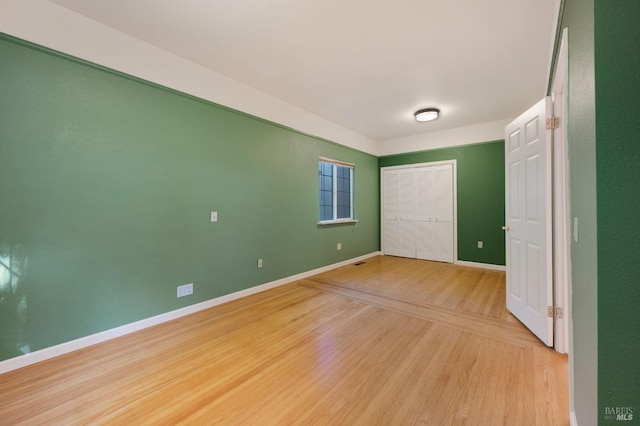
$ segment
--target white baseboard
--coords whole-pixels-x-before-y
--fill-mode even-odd
[[[383,254],[380,251],[372,253],[319,268],[236,292],[158,315],[71,341],[6,360],[0,362],[0,374],[14,370],[52,358],[128,334],[191,314],[231,301],[274,288],[324,272]]]
[[[506,266],[501,265],[489,264],[474,262],[464,261],[458,260],[454,262],[454,264],[462,266],[466,266],[479,268],[495,270],[502,271],[506,271]]]
[[[570,426],[578,426],[576,415],[575,411],[571,411],[570,414]]]

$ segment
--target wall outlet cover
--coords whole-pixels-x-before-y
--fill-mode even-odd
[[[186,296],[193,294],[193,283],[189,283],[189,284],[182,285],[177,287],[177,296],[178,298]]]

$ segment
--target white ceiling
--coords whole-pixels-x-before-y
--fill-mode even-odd
[[[374,140],[385,140],[515,117],[545,95],[553,28],[556,19],[555,0],[399,0],[393,1],[333,0],[53,0],[53,2],[341,125]],[[428,107],[441,108],[441,117],[432,123],[416,123],[411,115],[415,110]]]

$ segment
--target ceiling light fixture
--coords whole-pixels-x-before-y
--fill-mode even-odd
[[[440,110],[435,108],[426,108],[415,112],[414,114],[416,121],[421,122],[431,121],[436,119],[439,116]]]

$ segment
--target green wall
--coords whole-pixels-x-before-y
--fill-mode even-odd
[[[613,411],[631,409],[633,418],[628,424],[640,424],[640,365],[637,360],[640,349],[640,280],[640,262],[638,212],[640,208],[640,109],[638,105],[640,90],[638,46],[640,42],[640,3],[634,0],[566,0],[561,26],[568,29],[569,47],[569,99],[568,120],[571,208],[571,216],[579,219],[579,241],[571,243],[572,291],[572,322],[573,334],[571,358],[573,405],[578,425],[620,424],[615,418],[607,418]]]
[[[570,349],[572,376],[573,408],[579,425],[592,425],[598,422],[597,376],[598,366],[598,322],[597,311],[598,307],[597,292],[598,284],[596,207],[595,112],[593,33],[593,0],[566,0],[562,26],[568,29],[569,77],[567,123],[570,178],[570,214],[579,220],[579,239],[577,243],[571,238],[571,323],[573,337]]]
[[[31,350],[37,350],[216,297],[379,250],[379,173],[377,157],[306,135],[189,96],[1,35],[0,49],[0,278],[0,360],[19,355],[16,346],[29,345]],[[320,155],[356,163],[356,225],[318,226],[317,162]],[[194,282],[194,295],[176,299],[176,285]],[[209,223],[211,210],[219,211],[219,223]],[[256,269],[257,258],[264,258],[264,268]],[[336,251],[336,242],[342,242],[342,251]]]
[[[600,419],[609,407],[634,407],[634,424],[640,424],[640,322],[640,180],[640,22],[640,2],[633,0],[604,1],[595,0],[595,53],[596,141],[598,272],[598,400]]]
[[[457,178],[458,260],[499,265],[505,265],[505,235],[501,228],[504,224],[505,203],[504,140],[478,144],[380,157],[378,166],[382,167],[457,159]],[[477,249],[477,241],[484,241],[484,249]]]

